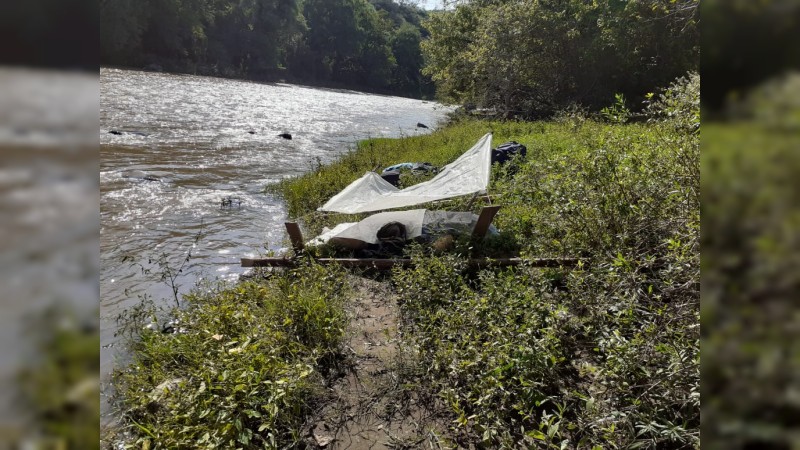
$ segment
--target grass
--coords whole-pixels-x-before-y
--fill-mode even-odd
[[[69,448],[94,449],[99,448],[100,433],[97,425],[100,419],[99,392],[99,380],[97,376],[99,369],[98,351],[100,338],[96,322],[91,313],[80,313],[68,307],[53,305],[28,325],[38,333],[36,337],[39,353],[36,362],[21,371],[18,378],[25,410],[32,413],[31,422],[26,438],[31,439],[38,448]]]
[[[647,124],[610,124],[575,115],[548,122],[501,122],[459,121],[430,135],[362,141],[338,162],[271,188],[285,198],[290,217],[299,219],[309,234],[354,216],[318,214],[316,208],[367,170],[405,161],[424,161],[440,166],[453,160],[489,130],[494,131],[494,145],[513,139],[528,146],[528,156],[511,166],[495,168],[489,190],[493,200],[503,206],[494,223],[504,232],[496,246],[528,256],[582,256],[586,263],[574,270],[521,268],[470,272],[459,253],[435,256],[415,245],[407,251],[419,264],[392,272],[391,285],[400,302],[401,328],[395,385],[421,399],[428,399],[439,417],[448,417],[451,435],[445,441],[468,448],[699,448],[699,268],[699,134],[666,121]],[[155,448],[192,447],[302,447],[307,418],[324,399],[323,388],[342,359],[340,351],[347,324],[344,309],[349,293],[341,270],[310,264],[298,269],[269,275],[267,279],[189,296],[187,307],[173,312],[179,321],[177,334],[143,331],[133,345],[134,363],[118,375],[125,417],[137,439],[134,445]],[[436,205],[443,209],[464,209],[467,199]]]
[[[315,210],[365,172],[402,162],[428,162],[438,167],[453,161],[485,134],[491,130],[494,134],[493,141],[498,144],[506,140],[525,138],[530,142],[546,132],[546,125],[517,122],[497,122],[464,121],[453,124],[430,135],[412,136],[399,139],[372,139],[359,142],[336,162],[299,177],[285,180],[278,184],[269,187],[270,191],[281,195],[286,202],[289,217],[301,221],[308,233],[316,234],[325,226],[357,220],[367,215],[348,215],[332,213],[320,213]],[[462,200],[443,203],[442,207],[448,209],[464,209],[469,199]],[[413,181],[418,182],[424,179],[416,176]]]

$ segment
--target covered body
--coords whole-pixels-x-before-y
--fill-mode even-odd
[[[432,239],[443,234],[457,235],[470,234],[474,228],[479,216],[470,212],[433,211],[421,209],[404,211],[387,212],[375,214],[359,222],[343,223],[332,229],[325,229],[323,234],[308,242],[308,245],[321,245],[328,242],[348,249],[361,249],[370,244],[379,244],[378,232],[383,226],[393,222],[400,223],[405,227],[406,239],[410,240],[420,238]],[[489,234],[496,235],[497,231],[492,225],[489,229]]]

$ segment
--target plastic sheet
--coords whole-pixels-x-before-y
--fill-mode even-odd
[[[368,172],[362,177],[352,183],[317,210],[350,214],[386,210],[411,206],[468,195],[485,193],[488,186],[491,172],[491,151],[492,133],[487,133],[472,147],[453,162],[443,167],[435,177],[428,181],[400,190],[373,172]]]

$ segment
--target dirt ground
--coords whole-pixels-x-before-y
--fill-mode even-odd
[[[447,429],[433,414],[415,400],[414,395],[401,387],[397,371],[402,369],[397,363],[399,307],[388,283],[353,276],[355,296],[351,304],[351,333],[347,351],[352,353],[351,364],[343,377],[334,382],[330,388],[331,400],[316,417],[309,432],[309,445],[334,450],[367,450],[425,448],[449,448],[443,442],[442,431]]]

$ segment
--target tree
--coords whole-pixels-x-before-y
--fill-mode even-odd
[[[780,74],[788,69],[800,69],[800,52],[796,45],[787,45],[800,40],[800,3],[793,0],[775,0],[764,2],[756,2],[744,0],[703,0],[700,7],[704,23],[702,62],[704,83],[701,95],[704,108],[714,110],[724,108],[728,95],[757,85]]]
[[[421,86],[423,83],[421,71],[424,61],[422,57],[420,45],[421,39],[421,33],[417,28],[409,23],[404,22],[396,32],[392,40],[392,50],[396,63],[396,67],[393,77],[396,88],[409,95],[422,95]]]
[[[428,80],[418,74],[422,64],[419,43],[423,35],[418,25],[426,13],[417,7],[387,0],[231,0],[101,0],[100,11],[102,15],[101,64],[144,66],[155,63],[171,71],[262,79],[279,79],[289,75],[304,81],[327,82],[384,92],[396,92],[418,96]]]
[[[304,30],[305,26],[296,0],[248,0],[250,3],[249,7],[244,9],[248,13],[246,29],[248,31],[245,47],[247,54],[247,73],[258,76],[273,73],[285,63],[286,50]]]
[[[304,14],[309,30],[306,36],[306,41],[309,51],[316,61],[316,65],[322,71],[325,78],[340,78],[352,60],[358,54],[358,44],[361,39],[361,33],[358,27],[355,14],[355,6],[356,0],[307,0],[304,5]]]
[[[394,63],[383,23],[374,8],[364,0],[307,0],[304,7],[304,12],[309,29],[306,40],[309,51],[316,60],[317,73],[321,72],[334,81],[352,84],[356,83],[374,87],[383,87],[387,85]]]
[[[460,2],[454,10],[435,13],[424,25],[432,35],[422,46],[427,62],[424,72],[432,76],[441,98],[496,109],[503,114],[532,117],[548,115],[575,102],[597,110],[610,103],[618,93],[640,105],[647,91],[698,67],[699,50],[696,12],[698,0],[649,0],[645,1],[601,0],[590,2],[579,0],[479,0]]]
[[[391,23],[383,20],[372,5],[365,1],[358,2],[357,17],[357,22],[364,35],[360,44],[358,61],[359,81],[364,85],[374,88],[388,88],[392,81],[391,76],[397,64],[390,45]]]
[[[437,95],[443,100],[456,102],[463,101],[470,101],[475,98],[475,93],[472,88],[472,79],[471,74],[473,66],[469,56],[469,50],[478,39],[475,31],[478,26],[480,9],[468,6],[458,8],[452,12],[439,12],[432,14],[424,26],[430,34],[430,38],[420,43],[426,62],[423,73],[431,77],[436,84]]]
[[[136,59],[136,54],[140,52],[142,34],[147,24],[149,9],[140,2],[135,0],[103,0],[100,4],[100,42],[101,60],[116,63],[123,63],[128,60]]]

